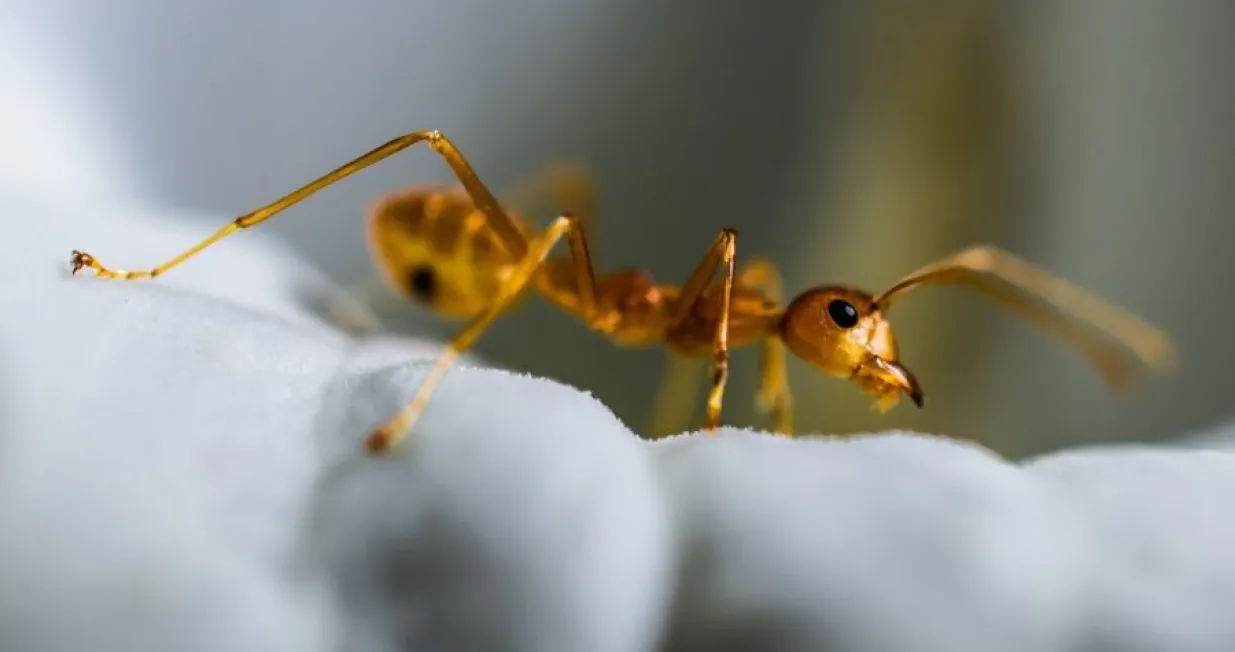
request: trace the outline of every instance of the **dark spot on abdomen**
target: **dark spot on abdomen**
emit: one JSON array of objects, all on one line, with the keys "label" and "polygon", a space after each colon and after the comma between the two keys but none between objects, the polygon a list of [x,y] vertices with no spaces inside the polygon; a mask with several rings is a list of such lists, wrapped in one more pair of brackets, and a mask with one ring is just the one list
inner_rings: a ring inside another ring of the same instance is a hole
[{"label": "dark spot on abdomen", "polygon": [[422,264],[411,269],[407,276],[408,287],[414,296],[425,301],[430,301],[436,296],[438,289],[438,282],[437,273],[432,265]]}]

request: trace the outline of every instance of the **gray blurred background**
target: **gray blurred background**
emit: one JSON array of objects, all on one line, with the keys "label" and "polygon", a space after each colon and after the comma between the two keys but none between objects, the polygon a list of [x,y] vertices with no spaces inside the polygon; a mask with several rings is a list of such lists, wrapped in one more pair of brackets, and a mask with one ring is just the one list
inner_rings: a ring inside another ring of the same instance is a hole
[{"label": "gray blurred background", "polygon": [[[1081,361],[1028,326],[956,288],[925,289],[893,312],[905,361],[928,388],[927,410],[903,407],[881,417],[853,387],[791,363],[799,430],[842,433],[901,426],[976,439],[1014,456],[1084,441],[1157,439],[1209,426],[1232,416],[1235,300],[1231,298],[1235,151],[1231,122],[1234,4],[1215,0],[1114,0],[989,3],[976,0],[746,3],[585,0],[296,2],[0,0],[0,47],[4,89],[0,172],[34,186],[57,176],[97,180],[90,192],[218,212],[220,221],[266,202],[391,137],[415,129],[439,128],[457,143],[499,194],[546,164],[574,160],[592,168],[600,186],[599,256],[603,266],[644,266],[666,281],[683,281],[721,226],[739,228],[738,256],[767,255],[781,262],[789,291],[838,280],[879,290],[912,269],[973,242],[989,241],[1039,263],[1167,329],[1179,343],[1180,371],[1127,397],[1113,396]],[[662,350],[620,350],[534,299],[489,331],[478,351],[495,364],[544,375],[590,390],[636,430],[643,429],[665,361]],[[265,225],[345,284],[364,285],[374,276],[363,242],[363,213],[375,198],[402,185],[452,181],[439,159],[419,148],[330,189]],[[753,410],[757,355],[754,349],[737,353],[725,410],[728,423],[762,425]],[[455,327],[407,306],[381,313],[390,328],[447,336]],[[55,122],[24,88],[55,86]]]}]

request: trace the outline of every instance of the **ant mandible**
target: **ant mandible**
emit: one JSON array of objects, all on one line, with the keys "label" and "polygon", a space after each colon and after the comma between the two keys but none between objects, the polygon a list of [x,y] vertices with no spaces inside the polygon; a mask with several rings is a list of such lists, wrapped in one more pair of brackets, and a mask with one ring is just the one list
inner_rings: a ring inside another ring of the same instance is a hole
[{"label": "ant mandible", "polygon": [[[551,195],[577,213],[563,213],[539,234],[519,215],[504,209],[452,142],[436,130],[410,133],[389,141],[283,197],[242,216],[175,257],[147,271],[109,269],[87,252],[72,252],[72,272],[88,267],[101,277],[125,280],[157,277],[234,232],[252,227],[321,190],[423,140],[446,161],[463,188],[411,189],[385,196],[371,210],[368,232],[370,249],[385,279],[404,296],[449,317],[471,320],[440,354],[411,400],[367,437],[366,448],[374,454],[390,450],[410,430],[448,369],[480,336],[492,322],[531,289],[619,346],[665,346],[677,357],[711,357],[710,389],[706,405],[705,431],[719,428],[730,350],[762,342],[761,380],[757,400],[778,433],[792,434],[792,405],[786,370],[785,349],[824,373],[851,381],[885,412],[897,404],[902,394],[921,407],[924,393],[914,375],[900,362],[896,338],[885,312],[905,293],[922,285],[947,284],[969,287],[1074,349],[1114,388],[1123,389],[1148,370],[1165,367],[1173,358],[1171,339],[1140,320],[1040,268],[991,246],[974,246],[916,270],[877,296],[847,285],[816,285],[783,304],[780,275],[771,260],[757,259],[735,267],[737,232],[723,228],[683,286],[660,284],[642,270],[628,268],[598,275],[594,270],[589,247],[594,219],[594,191],[587,176],[569,168],[556,168],[524,184],[525,196]],[[548,256],[560,239],[567,238],[569,257]]]}]

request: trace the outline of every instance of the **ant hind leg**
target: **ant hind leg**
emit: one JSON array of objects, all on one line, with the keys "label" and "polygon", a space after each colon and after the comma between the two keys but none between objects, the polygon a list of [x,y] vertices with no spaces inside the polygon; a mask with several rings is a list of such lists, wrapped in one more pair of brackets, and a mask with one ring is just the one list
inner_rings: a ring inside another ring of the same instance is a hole
[{"label": "ant hind leg", "polygon": [[594,247],[596,243],[596,183],[590,171],[584,166],[572,163],[559,163],[544,168],[532,176],[518,183],[505,197],[504,203],[509,210],[520,212],[525,218],[551,211],[568,211],[578,218],[583,235]]},{"label": "ant hind leg", "polygon": [[580,286],[585,310],[592,311],[594,292],[593,274],[586,257],[586,243],[576,218],[569,214],[563,214],[539,235],[527,243],[527,253],[513,269],[499,290],[492,304],[459,332],[439,355],[410,401],[393,416],[377,428],[366,441],[367,451],[376,454],[387,452],[403,438],[423,413],[431,396],[447,372],[463,353],[470,349],[493,322],[520,299],[532,286],[532,281],[553,248],[565,236],[569,236],[571,256],[581,279]]},{"label": "ant hind leg", "polygon": [[176,256],[150,269],[131,271],[106,267],[92,254],[76,250],[71,253],[70,263],[73,274],[89,267],[99,277],[123,280],[154,278],[176,267],[231,234],[257,225],[314,194],[415,144],[424,141],[446,161],[474,203],[487,217],[491,227],[495,230],[515,258],[522,258],[526,252],[526,241],[521,231],[502,209],[494,197],[456,147],[440,132],[434,130],[412,132],[393,139],[381,145],[282,197],[270,203],[238,217],[222,228]]}]

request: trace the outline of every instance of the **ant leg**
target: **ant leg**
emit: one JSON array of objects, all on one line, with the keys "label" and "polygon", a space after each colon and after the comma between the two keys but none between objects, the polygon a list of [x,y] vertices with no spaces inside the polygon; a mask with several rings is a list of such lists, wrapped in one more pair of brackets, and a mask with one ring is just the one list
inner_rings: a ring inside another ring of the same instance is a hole
[{"label": "ant leg", "polygon": [[522,257],[526,250],[525,239],[515,224],[505,213],[462,155],[448,139],[437,130],[413,132],[391,140],[328,173],[275,201],[236,218],[226,226],[173,258],[149,270],[131,271],[108,268],[89,253],[73,250],[70,263],[74,274],[88,266],[100,277],[127,280],[156,277],[172,269],[232,233],[255,226],[323,189],[339,181],[371,166],[421,141],[426,141],[433,150],[444,158],[462,184],[477,207],[486,214],[491,225],[516,257]]},{"label": "ant leg", "polygon": [[1062,279],[1009,253],[990,246],[974,246],[914,271],[874,300],[884,310],[907,292],[922,285],[945,284],[968,286],[993,303],[1024,319],[1071,348],[1099,372],[1111,387],[1124,390],[1146,370],[1162,370],[1171,366],[1174,357],[1173,344],[1166,334]]},{"label": "ant leg", "polygon": [[[692,359],[677,355],[670,352],[658,391],[648,431],[653,436],[662,436],[682,431],[690,417],[681,407],[693,404],[698,385]],[[761,359],[761,385],[755,401],[761,412],[771,413],[774,431],[792,435],[792,400],[787,379],[786,355],[783,343],[779,339],[771,338],[764,341]],[[737,274],[736,283],[763,291],[777,306],[783,302],[783,291],[780,276],[774,264],[766,259],[756,259],[745,264]],[[706,260],[700,267],[715,266],[716,262]],[[710,274],[704,278],[710,281]]]},{"label": "ant leg", "polygon": [[[793,435],[793,413],[792,396],[788,381],[785,345],[779,337],[768,337],[763,341],[760,362],[760,387],[756,396],[756,409],[765,414],[770,414],[774,432],[786,435]],[[779,306],[783,303],[783,285],[777,268],[772,261],[765,259],[756,259],[744,264],[738,274],[737,283],[742,286],[749,287],[762,291],[770,301]]]},{"label": "ant leg", "polygon": [[596,244],[596,183],[590,171],[583,165],[571,163],[561,163],[545,167],[539,172],[517,184],[506,196],[503,202],[509,211],[516,211],[528,217],[549,211],[568,211],[578,218],[583,233],[591,244]]},{"label": "ant leg", "polygon": [[705,428],[711,435],[719,427],[724,391],[728,376],[729,347],[728,340],[736,247],[736,230],[723,229],[711,246],[682,289],[675,311],[670,321],[670,330],[680,325],[689,318],[691,309],[703,296],[718,266],[723,265],[720,313],[715,331],[711,364],[711,378],[706,410]]},{"label": "ant leg", "polygon": [[793,436],[793,400],[788,381],[785,346],[779,338],[771,337],[762,342],[760,388],[756,396],[756,406],[759,411],[770,415],[774,432],[788,436]]},{"label": "ant leg", "polygon": [[529,289],[532,281],[553,248],[564,235],[569,236],[571,256],[579,275],[581,304],[590,316],[594,310],[594,276],[588,262],[586,240],[575,217],[569,214],[562,214],[541,234],[527,243],[527,254],[512,270],[499,290],[493,303],[458,334],[441,353],[410,401],[392,417],[378,427],[365,442],[369,453],[382,453],[388,451],[402,439],[425,410],[430,397],[446,373],[456,360],[473,345],[488,327]]},{"label": "ant leg", "polygon": [[379,313],[390,301],[386,286],[375,278],[363,283],[345,288],[341,295],[322,301],[315,302],[314,308],[333,324],[353,335],[364,336],[373,335],[384,332],[385,328]]},{"label": "ant leg", "polygon": [[699,389],[700,371],[697,359],[684,356],[669,351],[645,434],[651,438],[658,438],[682,432],[688,428]]}]

